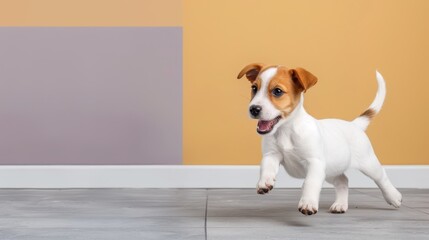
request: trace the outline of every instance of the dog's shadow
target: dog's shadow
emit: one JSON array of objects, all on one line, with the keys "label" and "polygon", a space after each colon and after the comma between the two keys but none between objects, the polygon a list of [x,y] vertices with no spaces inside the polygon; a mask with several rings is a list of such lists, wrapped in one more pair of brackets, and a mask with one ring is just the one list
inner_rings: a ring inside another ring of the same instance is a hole
[{"label": "dog's shadow", "polygon": [[210,219],[211,217],[230,218],[234,218],[234,221],[240,221],[244,224],[251,221],[251,225],[259,222],[267,226],[272,225],[282,226],[301,227],[305,228],[324,225],[332,219],[339,220],[343,219],[344,220],[352,218],[356,220],[356,218],[366,218],[369,216],[358,214],[354,214],[358,211],[394,211],[397,209],[386,207],[363,205],[352,205],[348,212],[341,214],[334,214],[329,212],[330,204],[321,204],[318,213],[313,216],[306,216],[299,212],[295,206],[287,206],[280,209],[278,206],[267,206],[256,208],[241,206],[237,206],[232,209],[228,208],[215,208],[209,209],[207,217]]},{"label": "dog's shadow", "polygon": [[207,218],[232,218],[236,221],[242,221],[243,225],[249,222],[252,222],[251,225],[255,223],[261,223],[269,225],[273,222],[273,225],[284,225],[298,227],[309,227],[313,226],[303,218],[307,217],[303,215],[297,209],[292,207],[280,209],[277,207],[266,206],[262,208],[236,207],[232,209],[221,208],[211,209],[208,212]]}]

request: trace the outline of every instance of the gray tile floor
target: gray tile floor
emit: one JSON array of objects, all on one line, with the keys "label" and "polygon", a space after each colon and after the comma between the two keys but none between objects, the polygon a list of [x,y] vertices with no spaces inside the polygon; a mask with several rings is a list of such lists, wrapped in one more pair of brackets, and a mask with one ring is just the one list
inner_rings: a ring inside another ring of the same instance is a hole
[{"label": "gray tile floor", "polygon": [[345,214],[331,214],[327,211],[334,198],[333,189],[324,189],[322,192],[319,212],[312,216],[305,216],[298,212],[297,205],[300,195],[300,189],[276,189],[268,195],[257,195],[255,189],[90,189],[48,190],[18,189],[14,190],[0,189],[0,240],[37,240],[42,239],[68,240],[153,239],[235,239],[393,239],[429,239],[429,190],[401,189],[403,196],[403,206],[399,209],[394,209],[385,203],[378,189],[351,189],[350,194],[350,210]]}]

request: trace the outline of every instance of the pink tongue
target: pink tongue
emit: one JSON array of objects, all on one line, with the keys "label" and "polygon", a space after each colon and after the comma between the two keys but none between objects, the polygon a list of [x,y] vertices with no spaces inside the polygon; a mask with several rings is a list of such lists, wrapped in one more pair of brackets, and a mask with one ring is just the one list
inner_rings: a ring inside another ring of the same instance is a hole
[{"label": "pink tongue", "polygon": [[258,127],[259,131],[262,131],[263,132],[271,130],[272,125],[274,121],[275,120],[267,121],[260,120],[259,122],[258,120]]}]

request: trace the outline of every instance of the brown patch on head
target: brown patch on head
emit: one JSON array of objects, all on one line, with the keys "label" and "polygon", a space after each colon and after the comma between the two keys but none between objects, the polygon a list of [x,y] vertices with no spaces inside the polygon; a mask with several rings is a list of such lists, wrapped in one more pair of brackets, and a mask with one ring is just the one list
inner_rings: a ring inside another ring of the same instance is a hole
[{"label": "brown patch on head", "polygon": [[[270,68],[275,67],[277,68],[277,74],[271,79],[267,89],[270,100],[276,108],[282,112],[282,117],[285,117],[291,113],[299,103],[301,92],[304,92],[317,83],[317,79],[314,75],[302,68],[291,69],[281,66],[271,65],[267,66],[259,63],[254,63],[246,66],[241,70],[237,77],[239,79],[246,75],[246,77],[258,91],[261,89],[261,80],[259,77],[261,73]],[[281,96],[276,96],[272,94],[272,91],[277,88],[281,89],[285,93]],[[252,98],[255,96],[252,92]]]},{"label": "brown patch on head", "polygon": [[[276,75],[271,79],[267,89],[270,100],[277,109],[282,112],[282,117],[285,117],[291,113],[295,108],[299,102],[300,98],[300,94],[302,91],[301,87],[294,82],[290,73],[286,67],[278,66]],[[277,88],[281,89],[285,93],[279,97],[275,96],[272,91]]]},{"label": "brown patch on head", "polygon": [[372,119],[376,114],[375,110],[374,110],[370,108],[368,109],[361,114],[360,117],[366,117],[370,119]]}]

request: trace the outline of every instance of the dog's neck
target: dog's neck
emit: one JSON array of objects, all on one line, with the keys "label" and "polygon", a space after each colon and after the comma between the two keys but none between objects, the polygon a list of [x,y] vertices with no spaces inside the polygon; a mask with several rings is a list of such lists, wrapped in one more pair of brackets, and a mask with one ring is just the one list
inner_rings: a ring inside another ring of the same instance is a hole
[{"label": "dog's neck", "polygon": [[296,124],[301,122],[306,118],[312,118],[306,111],[304,107],[304,93],[301,93],[301,95],[298,103],[294,110],[293,110],[285,120],[285,121],[279,128],[277,132],[284,130],[286,130]]}]

